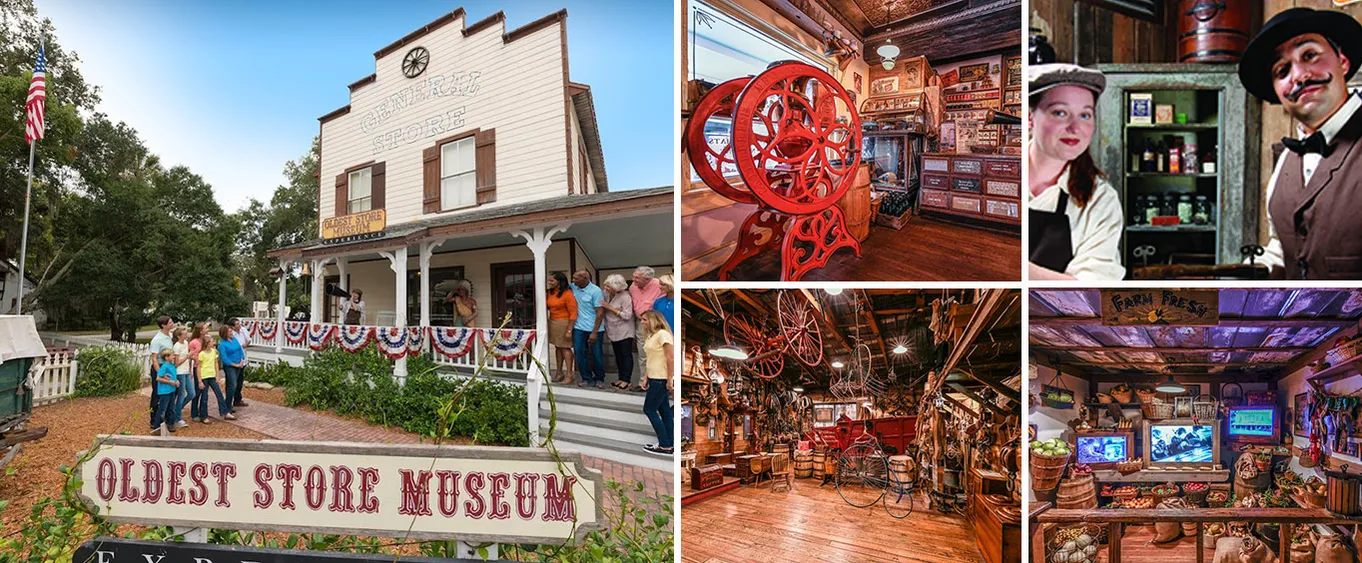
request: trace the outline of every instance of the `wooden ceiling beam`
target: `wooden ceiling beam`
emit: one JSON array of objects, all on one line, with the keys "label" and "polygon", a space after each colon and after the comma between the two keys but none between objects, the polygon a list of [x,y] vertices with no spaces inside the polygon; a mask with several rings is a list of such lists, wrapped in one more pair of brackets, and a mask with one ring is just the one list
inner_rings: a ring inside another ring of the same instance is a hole
[{"label": "wooden ceiling beam", "polygon": [[[1250,318],[1221,318],[1218,324],[1186,324],[1149,326],[1146,328],[1208,327],[1231,328],[1245,327],[1250,328],[1307,328],[1311,327],[1342,328],[1358,325],[1358,320],[1340,319],[1286,319],[1274,317]],[[1052,327],[1081,327],[1086,326],[1101,327],[1105,326],[1101,317],[1037,317],[1033,316],[1028,319],[1029,325]]]},{"label": "wooden ceiling beam", "polygon": [[957,382],[952,382],[947,384],[953,389],[969,398],[986,409],[1004,417],[1009,416],[1013,414],[985,400],[980,396]]},{"label": "wooden ceiling beam", "polygon": [[1064,362],[1064,366],[1086,366],[1103,367],[1107,366],[1126,367],[1164,367],[1168,368],[1189,367],[1238,367],[1261,366],[1285,366],[1290,362],[1263,362],[1241,363],[1215,362],[1164,362],[1098,361],[1074,361],[1072,362]]},{"label": "wooden ceiling beam", "polygon": [[[732,294],[737,297],[741,304],[751,312],[763,318],[767,321],[774,321],[778,323],[778,319],[767,306],[748,294],[744,290],[738,289],[731,289]],[[763,321],[760,317],[757,321]]]},{"label": "wooden ceiling beam", "polygon": [[865,295],[866,306],[862,311],[867,320],[872,331],[877,340],[882,353],[887,360],[889,353],[878,322],[875,317],[873,310],[873,303],[868,295]]},{"label": "wooden ceiling beam", "polygon": [[[799,290],[822,321],[823,326],[836,337],[843,347],[850,351],[854,352],[854,350],[848,343],[844,334],[842,333],[835,320],[829,317],[829,312],[821,306],[821,304],[809,289],[801,288]],[[825,348],[825,357],[827,356]]]},{"label": "wooden ceiling beam", "polygon": [[925,393],[929,395],[936,393],[941,387],[945,378],[972,349],[974,341],[987,325],[991,324],[994,317],[1007,298],[1009,290],[1001,289],[989,289],[983,294],[969,320],[960,338],[953,344],[949,357],[943,366],[939,377],[929,383]]},{"label": "wooden ceiling beam", "polygon": [[1111,347],[1099,346],[1095,347],[1085,346],[1054,346],[1041,344],[1032,342],[1030,348],[1034,350],[1041,350],[1065,352],[1129,353],[1147,352],[1152,353],[1205,353],[1228,352],[1242,353],[1275,352],[1305,353],[1315,349],[1310,347],[1228,347],[1224,348],[1206,347]]},{"label": "wooden ceiling beam", "polygon": [[977,419],[981,417],[979,413],[971,409],[947,394],[942,394],[943,399]]},{"label": "wooden ceiling beam", "polygon": [[681,292],[682,300],[717,318],[722,319],[723,317],[695,296],[695,291],[704,291],[703,289],[691,291],[691,290]]}]

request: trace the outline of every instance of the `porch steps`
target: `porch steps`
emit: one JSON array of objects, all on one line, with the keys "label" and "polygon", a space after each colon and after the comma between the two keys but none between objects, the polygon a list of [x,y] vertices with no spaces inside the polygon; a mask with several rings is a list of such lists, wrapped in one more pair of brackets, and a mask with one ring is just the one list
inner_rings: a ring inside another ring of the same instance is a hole
[{"label": "porch steps", "polygon": [[[591,435],[581,435],[559,429],[555,434],[554,442],[560,449],[580,452],[586,455],[609,460],[624,464],[675,473],[675,457],[658,456],[645,452],[641,446],[612,440]],[[546,431],[548,427],[543,427],[541,431]]]},{"label": "porch steps", "polygon": [[[588,455],[628,464],[674,472],[674,460],[644,452],[642,445],[658,443],[650,422],[642,411],[644,396],[638,393],[620,393],[612,391],[580,388],[573,385],[564,386],[554,385],[553,389],[558,415],[555,441],[560,447],[579,450]],[[550,413],[547,392],[542,392],[540,403],[541,435],[547,432]]]}]

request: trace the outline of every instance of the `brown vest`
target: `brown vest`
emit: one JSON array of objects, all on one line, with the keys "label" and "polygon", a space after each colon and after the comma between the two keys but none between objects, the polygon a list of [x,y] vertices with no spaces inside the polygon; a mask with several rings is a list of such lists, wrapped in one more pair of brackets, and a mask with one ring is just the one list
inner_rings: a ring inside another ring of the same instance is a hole
[{"label": "brown vest", "polygon": [[1287,279],[1333,279],[1362,280],[1362,185],[1362,141],[1362,109],[1358,109],[1335,138],[1332,152],[1319,165],[1307,186],[1304,181],[1301,156],[1291,151],[1287,152],[1269,203],[1272,224],[1283,247]]}]

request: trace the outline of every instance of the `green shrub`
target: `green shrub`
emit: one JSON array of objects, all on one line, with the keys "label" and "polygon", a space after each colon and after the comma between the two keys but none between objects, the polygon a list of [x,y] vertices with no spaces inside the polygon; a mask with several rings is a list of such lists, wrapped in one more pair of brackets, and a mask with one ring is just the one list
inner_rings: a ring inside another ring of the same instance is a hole
[{"label": "green shrub", "polygon": [[529,446],[526,413],[528,395],[524,387],[477,378],[472,381],[440,377],[434,362],[422,356],[408,359],[408,376],[403,387],[392,376],[393,362],[371,348],[355,354],[331,348],[308,356],[301,368],[276,363],[265,376],[252,378],[281,382],[285,387],[285,405],[290,406],[305,405],[318,410],[330,410],[342,415],[359,417],[371,423],[398,427],[428,437],[467,437],[478,443],[523,446]]},{"label": "green shrub", "polygon": [[77,351],[76,358],[78,369],[75,387],[75,397],[87,397],[119,395],[138,390],[141,385],[141,370],[132,351],[112,346],[84,347]]},{"label": "green shrub", "polygon": [[285,362],[278,362],[263,364],[253,364],[249,366],[249,380],[263,382],[275,386],[284,386],[288,385],[288,376],[291,372],[291,367]]}]

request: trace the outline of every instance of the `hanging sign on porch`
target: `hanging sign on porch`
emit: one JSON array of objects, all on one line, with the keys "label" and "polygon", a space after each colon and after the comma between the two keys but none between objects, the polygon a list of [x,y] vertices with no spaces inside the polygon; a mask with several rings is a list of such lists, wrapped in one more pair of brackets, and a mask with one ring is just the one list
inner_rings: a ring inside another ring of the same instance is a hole
[{"label": "hanging sign on porch", "polygon": [[382,209],[368,211],[325,219],[322,223],[322,238],[324,243],[347,242],[380,236],[386,227],[386,211]]},{"label": "hanging sign on porch", "polygon": [[[159,563],[182,562],[214,563],[391,563],[396,559],[390,555],[246,547],[239,545],[220,545],[196,543],[174,543],[106,537],[101,537],[86,542],[76,549],[73,561],[96,563],[146,563],[150,561]],[[458,559],[413,557],[403,556],[399,560],[405,563],[487,563],[480,559]]]},{"label": "hanging sign on porch", "polygon": [[1163,289],[1143,289],[1139,290],[1101,290],[1102,325],[1113,326],[1192,325],[1219,325],[1219,290]]},{"label": "hanging sign on porch", "polygon": [[587,532],[605,528],[602,506],[604,490],[601,472],[585,467],[579,453],[559,453],[560,462],[547,450],[528,448],[368,444],[112,436],[101,438],[101,448],[78,468],[83,483],[79,495],[84,503],[109,520],[124,523],[269,531],[324,533],[508,543],[561,543],[570,537],[580,541]]}]

